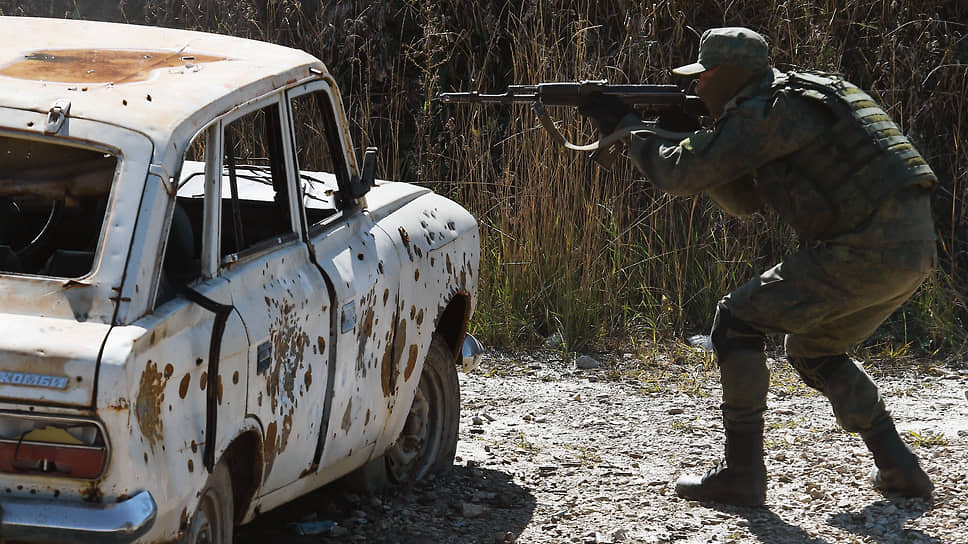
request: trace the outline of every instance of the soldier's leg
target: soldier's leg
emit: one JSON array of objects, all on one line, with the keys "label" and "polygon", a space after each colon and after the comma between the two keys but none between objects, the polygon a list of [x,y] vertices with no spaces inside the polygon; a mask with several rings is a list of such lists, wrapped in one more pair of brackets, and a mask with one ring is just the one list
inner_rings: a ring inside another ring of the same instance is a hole
[{"label": "soldier's leg", "polygon": [[[874,384],[863,371],[843,356],[850,346],[866,338],[884,318],[916,289],[930,269],[934,258],[932,244],[908,244],[900,252],[864,250],[834,245],[805,248],[787,257],[783,262],[737,289],[722,301],[719,308],[729,310],[728,334],[720,335],[721,343],[734,339],[741,341],[750,331],[783,332],[794,335],[792,358],[811,361],[800,365],[819,371],[829,367],[826,391],[840,418],[853,428],[866,428],[865,441],[875,454],[875,461],[881,466],[882,451],[895,451],[900,442]],[[737,450],[755,453],[762,450],[762,432],[741,433],[762,424],[767,376],[761,353],[751,350],[717,349],[724,391],[724,422],[727,434],[727,454],[733,441],[754,446]],[[677,493],[688,498],[708,498],[725,502],[734,497],[728,486],[712,485],[720,480],[741,488],[743,478],[721,478],[722,466],[702,478],[684,477],[677,485]],[[745,486],[759,488],[759,478],[747,478]],[[869,309],[867,322],[857,319]]]},{"label": "soldier's leg", "polygon": [[[839,424],[847,431],[859,433],[872,453],[877,467],[872,475],[876,487],[887,495],[930,497],[932,486],[928,477],[920,467],[916,457],[901,440],[875,384],[859,364],[851,360],[845,353],[850,347],[866,338],[918,288],[921,276],[916,273],[918,267],[875,266],[859,279],[852,276],[860,271],[851,266],[845,266],[837,276],[837,281],[849,289],[857,302],[829,313],[838,317],[813,323],[809,326],[796,329],[786,337],[786,349],[789,360],[808,385],[822,392],[829,400]],[[933,258],[933,248],[923,248],[923,269],[929,268]],[[877,293],[870,293],[867,285],[872,283],[878,288]],[[882,259],[880,263],[889,264],[891,259]]]},{"label": "soldier's leg", "polygon": [[707,500],[738,505],[761,505],[766,499],[766,473],[763,458],[763,414],[766,408],[766,399],[769,382],[769,373],[764,352],[765,336],[762,332],[733,316],[724,300],[718,306],[711,333],[711,337],[720,371],[723,394],[722,410],[726,436],[725,455],[723,460],[705,475],[685,475],[676,482],[676,492],[680,497],[692,500]]}]

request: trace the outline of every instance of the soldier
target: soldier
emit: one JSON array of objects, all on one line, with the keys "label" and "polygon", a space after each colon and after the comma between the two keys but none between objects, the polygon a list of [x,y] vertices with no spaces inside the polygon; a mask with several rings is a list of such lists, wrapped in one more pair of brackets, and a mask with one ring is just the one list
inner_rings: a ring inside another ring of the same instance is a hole
[{"label": "soldier", "polygon": [[[679,497],[742,505],[762,505],[766,495],[766,471],[763,459],[763,432],[769,374],[764,351],[766,333],[784,333],[787,358],[806,384],[822,392],[829,400],[839,424],[847,431],[859,433],[874,457],[873,484],[883,495],[930,498],[933,486],[910,449],[901,440],[876,386],[865,371],[845,353],[868,336],[912,294],[933,269],[936,260],[935,237],[930,208],[930,192],[937,179],[923,158],[870,96],[838,75],[809,72],[779,72],[770,67],[765,38],[744,27],[707,30],[701,37],[698,62],[677,68],[674,74],[699,77],[695,90],[717,120],[712,128],[697,130],[681,141],[666,140],[646,131],[632,132],[630,146],[631,161],[658,187],[676,196],[704,192],[729,214],[746,215],[768,206],[798,231],[800,248],[780,263],[733,291],[719,302],[710,334],[722,378],[725,458],[703,476],[682,476],[675,485]],[[582,113],[594,117],[606,134],[618,124],[630,125],[629,109],[612,102]]]}]

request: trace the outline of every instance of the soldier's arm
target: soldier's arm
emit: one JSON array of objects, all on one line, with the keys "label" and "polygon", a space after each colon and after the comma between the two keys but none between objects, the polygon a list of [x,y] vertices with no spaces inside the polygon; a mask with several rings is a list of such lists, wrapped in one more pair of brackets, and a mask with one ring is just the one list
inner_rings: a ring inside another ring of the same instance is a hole
[{"label": "soldier's arm", "polygon": [[747,100],[721,117],[713,128],[698,131],[680,142],[663,139],[644,132],[632,133],[629,153],[633,162],[656,186],[673,195],[689,195],[715,188],[750,176],[761,166],[799,149],[823,133],[831,121],[831,115],[821,107],[794,96],[782,92],[768,97],[757,97]]}]

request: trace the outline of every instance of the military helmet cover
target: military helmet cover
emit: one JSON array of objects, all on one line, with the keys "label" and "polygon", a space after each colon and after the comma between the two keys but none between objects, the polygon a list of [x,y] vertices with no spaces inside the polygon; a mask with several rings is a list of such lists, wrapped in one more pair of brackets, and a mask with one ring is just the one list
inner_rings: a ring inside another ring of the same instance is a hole
[{"label": "military helmet cover", "polygon": [[742,27],[726,27],[706,30],[700,38],[699,57],[697,62],[673,69],[674,74],[687,76],[694,75],[726,63],[743,65],[753,69],[764,69],[768,67],[768,47],[765,39],[755,31]]}]

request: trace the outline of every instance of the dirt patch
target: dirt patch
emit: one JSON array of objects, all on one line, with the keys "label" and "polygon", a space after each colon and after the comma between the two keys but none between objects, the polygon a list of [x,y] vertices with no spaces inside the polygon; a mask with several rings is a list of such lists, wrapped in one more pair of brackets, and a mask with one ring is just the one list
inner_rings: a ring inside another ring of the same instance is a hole
[{"label": "dirt patch", "polygon": [[[968,543],[968,397],[968,372],[961,367],[871,369],[907,441],[913,445],[936,486],[934,505],[918,500],[884,500],[867,481],[872,462],[860,438],[840,430],[825,399],[802,384],[783,362],[770,361],[774,371],[767,422],[768,505],[760,509],[698,504],[675,497],[674,480],[684,472],[705,472],[722,452],[717,369],[691,357],[656,362],[629,355],[600,358],[601,368],[581,370],[551,351],[510,356],[488,353],[477,372],[461,376],[463,412],[457,464],[451,472],[408,489],[370,496],[325,489],[241,528],[238,542],[261,542],[272,536],[289,542],[462,543],[622,543],[715,542],[783,544],[790,543]],[[335,521],[322,535],[295,536],[289,522]]]}]

